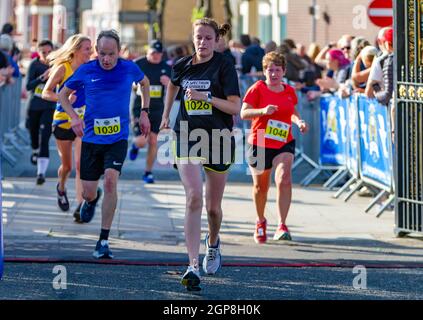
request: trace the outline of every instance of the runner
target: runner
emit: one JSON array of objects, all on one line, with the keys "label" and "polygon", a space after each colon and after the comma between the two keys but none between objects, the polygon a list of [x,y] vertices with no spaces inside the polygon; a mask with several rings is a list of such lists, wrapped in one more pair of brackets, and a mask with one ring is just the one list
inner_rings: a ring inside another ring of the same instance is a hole
[{"label": "runner", "polygon": [[308,130],[308,126],[300,117],[295,108],[297,101],[295,90],[286,84],[281,82],[286,70],[286,61],[282,54],[275,52],[269,52],[263,59],[263,69],[265,73],[266,80],[256,82],[246,93],[241,113],[242,119],[252,119],[251,131],[248,140],[249,145],[248,154],[248,160],[253,179],[253,196],[257,213],[257,219],[254,240],[258,243],[265,243],[267,239],[266,229],[267,225],[264,213],[271,178],[272,168],[276,168],[274,177],[277,189],[277,200],[279,220],[279,226],[274,235],[274,240],[291,240],[291,236],[286,225],[286,221],[291,201],[292,192],[291,169],[295,151],[295,141],[292,136],[292,123],[296,123],[302,134]]},{"label": "runner", "polygon": [[[55,137],[59,155],[61,160],[61,164],[58,170],[58,183],[56,188],[58,205],[62,211],[68,211],[70,206],[67,195],[66,184],[68,177],[72,170],[72,146],[74,146],[75,178],[75,182],[77,206],[73,215],[76,222],[80,222],[80,210],[82,203],[82,185],[80,179],[80,161],[81,139],[76,136],[71,128],[71,120],[59,102],[57,92],[62,88],[64,83],[77,70],[80,65],[89,61],[92,51],[90,39],[80,34],[70,36],[61,48],[49,55],[50,64],[52,68],[49,78],[42,92],[42,98],[46,100],[58,102],[53,117],[53,133]],[[84,117],[85,107],[85,99],[83,89],[69,94],[73,107],[80,117]]]},{"label": "runner", "polygon": [[55,106],[54,102],[44,100],[41,96],[44,87],[49,76],[50,71],[47,56],[53,51],[53,43],[49,40],[43,40],[38,45],[38,57],[31,62],[28,72],[26,88],[30,93],[28,108],[28,113],[27,117],[28,129],[30,133],[32,150],[31,162],[37,165],[37,174],[36,185],[42,185],[45,181],[45,176],[49,163],[49,142],[51,134],[51,125]]},{"label": "runner", "polygon": [[[168,86],[162,122],[160,126],[161,129],[169,128],[169,116],[174,100],[182,87],[181,105],[174,129],[176,136],[175,148],[177,165],[180,177],[184,186],[186,195],[186,209],[184,229],[189,260],[189,266],[181,281],[189,290],[200,290],[200,277],[198,261],[201,236],[201,216],[203,205],[203,192],[202,165],[205,169],[205,194],[209,231],[205,238],[206,254],[202,264],[204,272],[211,275],[218,271],[221,265],[220,243],[219,234],[222,218],[221,204],[229,167],[233,161],[235,144],[232,134],[233,121],[232,117],[240,112],[240,96],[236,71],[233,64],[220,53],[214,51],[220,37],[224,36],[231,26],[225,24],[220,27],[213,19],[203,18],[193,23],[193,40],[195,48],[195,53],[178,61],[173,67],[171,81]],[[219,133],[221,137],[212,136],[213,129]]]},{"label": "runner", "polygon": [[[102,216],[100,237],[97,243],[93,254],[94,258],[114,258],[109,247],[108,239],[117,203],[117,183],[127,152],[129,129],[129,112],[130,96],[133,82],[141,84],[142,98],[142,110],[140,120],[140,127],[143,134],[147,137],[151,128],[148,118],[149,94],[149,80],[134,62],[119,58],[120,44],[120,38],[114,29],[100,32],[96,43],[97,59],[81,66],[67,82],[59,94],[60,102],[72,120],[72,129],[78,137],[82,137],[81,160],[81,176],[84,202],[81,209],[81,221],[87,223],[91,221],[95,213],[96,205],[101,195],[101,190],[98,186],[100,177],[104,174],[104,190],[105,194],[102,206]],[[85,89],[86,105],[86,111],[84,120],[80,118],[70,103],[69,95],[74,91]]]},{"label": "runner", "polygon": [[133,130],[135,138],[129,154],[130,160],[135,160],[137,156],[139,149],[143,147],[148,143],[148,151],[146,161],[146,168],[143,177],[144,182],[149,183],[154,183],[154,177],[152,173],[153,166],[157,155],[157,136],[164,108],[164,104],[163,100],[164,94],[164,90],[167,86],[170,80],[171,69],[167,63],[163,59],[163,47],[161,41],[155,40],[151,42],[146,56],[135,61],[135,62],[150,80],[150,109],[149,118],[151,125],[151,132],[147,139],[140,134],[139,121],[140,113],[139,106],[141,102],[138,89],[133,109],[132,108],[133,120]]}]

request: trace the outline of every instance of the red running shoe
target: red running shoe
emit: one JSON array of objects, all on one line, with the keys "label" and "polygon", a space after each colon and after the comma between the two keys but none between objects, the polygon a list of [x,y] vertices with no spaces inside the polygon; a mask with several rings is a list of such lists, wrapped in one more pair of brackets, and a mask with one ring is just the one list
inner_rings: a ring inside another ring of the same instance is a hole
[{"label": "red running shoe", "polygon": [[273,240],[282,240],[291,241],[292,239],[292,238],[287,226],[284,224],[280,224],[274,235]]},{"label": "red running shoe", "polygon": [[267,226],[267,221],[265,220],[261,222],[259,221],[256,222],[256,226],[254,235],[254,239],[256,243],[261,244],[266,242],[267,240],[266,230]]}]

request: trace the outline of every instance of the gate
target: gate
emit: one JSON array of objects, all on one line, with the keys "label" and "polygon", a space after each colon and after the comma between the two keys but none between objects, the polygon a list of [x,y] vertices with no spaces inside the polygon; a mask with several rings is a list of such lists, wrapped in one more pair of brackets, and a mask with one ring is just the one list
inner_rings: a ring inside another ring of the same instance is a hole
[{"label": "gate", "polygon": [[423,76],[423,0],[396,0],[394,9],[395,19],[395,36],[396,48],[395,52],[396,62],[395,82],[396,106],[395,155],[396,179],[396,227],[395,232],[397,236],[403,236],[408,233],[423,233],[422,227],[423,207]]}]

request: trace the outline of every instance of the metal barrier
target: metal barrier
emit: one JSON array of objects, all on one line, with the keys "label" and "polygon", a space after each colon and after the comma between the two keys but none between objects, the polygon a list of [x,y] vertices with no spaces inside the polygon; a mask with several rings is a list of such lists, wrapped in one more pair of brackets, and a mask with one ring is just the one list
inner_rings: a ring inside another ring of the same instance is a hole
[{"label": "metal barrier", "polygon": [[365,185],[379,189],[377,196],[371,202],[365,210],[367,212],[384,197],[388,197],[376,214],[378,218],[395,199],[394,190],[392,145],[390,137],[390,114],[387,107],[380,104],[374,99],[368,99],[362,95],[355,95],[347,99],[342,99],[346,107],[346,146],[345,151],[346,167],[351,178],[338,191],[333,197],[337,198],[351,186],[355,184],[343,201],[348,201],[352,195]]},{"label": "metal barrier", "polygon": [[308,134],[304,136],[299,135],[296,129],[292,130],[298,143],[298,153],[296,156],[297,159],[292,166],[294,170],[301,162],[306,161],[312,168],[308,175],[300,182],[303,186],[307,186],[322,173],[326,174],[329,179],[325,182],[324,187],[330,187],[336,184],[348,174],[345,164],[345,153],[343,149],[346,141],[345,122],[345,108],[342,104],[342,100],[336,96],[328,95],[323,95],[321,98],[314,101],[309,101],[306,95],[299,93],[299,97],[298,110],[301,116],[310,126],[310,130]]},{"label": "metal barrier", "polygon": [[22,78],[15,79],[15,83],[11,85],[5,85],[0,88],[0,156],[12,166],[16,164],[17,160],[10,150],[13,149],[19,153],[23,153],[22,144],[18,142],[20,141],[28,144],[28,139],[27,134],[22,131],[19,127],[21,107],[21,94]]}]

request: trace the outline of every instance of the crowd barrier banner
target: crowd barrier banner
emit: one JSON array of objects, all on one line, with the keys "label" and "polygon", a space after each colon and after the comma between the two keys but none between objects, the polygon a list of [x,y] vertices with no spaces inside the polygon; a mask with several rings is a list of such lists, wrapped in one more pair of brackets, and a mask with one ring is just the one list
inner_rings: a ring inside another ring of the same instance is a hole
[{"label": "crowd barrier banner", "polygon": [[390,120],[388,114],[388,108],[380,104],[374,99],[370,100],[362,95],[358,97],[359,124],[360,132],[360,158],[361,166],[360,171],[362,180],[379,188],[391,192],[392,190],[393,181],[392,152],[391,147]]},{"label": "crowd barrier banner", "polygon": [[347,113],[346,111],[347,105],[346,101],[337,96],[327,95],[322,95],[320,102],[320,161],[321,165],[342,166],[346,166],[347,125]]},{"label": "crowd barrier banner", "polygon": [[1,157],[0,160],[0,281],[2,278],[3,273],[4,255],[3,236],[3,223],[2,204],[2,183],[1,164]]}]

